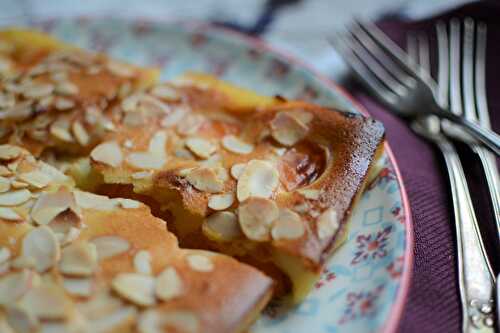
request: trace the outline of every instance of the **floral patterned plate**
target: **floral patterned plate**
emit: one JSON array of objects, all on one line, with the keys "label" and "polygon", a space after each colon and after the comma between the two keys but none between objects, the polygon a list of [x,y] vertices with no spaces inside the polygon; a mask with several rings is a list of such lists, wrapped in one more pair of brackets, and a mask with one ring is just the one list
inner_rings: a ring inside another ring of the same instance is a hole
[{"label": "floral patterned plate", "polygon": [[[382,172],[369,186],[353,212],[351,227],[346,243],[328,261],[321,278],[305,301],[293,309],[285,309],[278,303],[270,304],[264,314],[251,328],[252,333],[370,332],[377,331],[391,332],[396,329],[408,289],[412,266],[413,235],[408,202],[395,161],[387,145]],[[279,94],[289,98],[307,99],[320,104],[357,112],[365,111],[332,83],[288,56],[282,55],[257,40],[201,23],[179,23],[136,21],[106,18],[82,18],[78,19],[54,19],[38,23],[37,26],[64,40],[92,50],[102,51],[139,65],[155,65],[162,68],[162,79],[169,79],[188,70],[211,72],[229,81],[267,95]]]}]

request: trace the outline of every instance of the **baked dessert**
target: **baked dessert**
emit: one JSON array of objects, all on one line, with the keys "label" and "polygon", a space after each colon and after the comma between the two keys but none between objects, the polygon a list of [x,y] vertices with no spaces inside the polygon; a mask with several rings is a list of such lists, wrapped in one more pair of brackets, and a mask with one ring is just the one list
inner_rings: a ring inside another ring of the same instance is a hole
[{"label": "baked dessert", "polygon": [[[71,193],[93,193],[116,206],[134,202],[142,212],[133,225],[133,239],[155,239],[153,230],[166,221],[169,231],[176,235],[181,248],[198,250],[179,250],[172,235],[165,231],[165,243],[174,242],[169,253],[181,258],[191,251],[209,250],[225,254],[216,257],[238,275],[230,282],[248,292],[236,313],[226,313],[215,305],[205,312],[195,312],[196,318],[204,317],[204,332],[236,332],[245,327],[266,302],[271,294],[271,282],[247,263],[274,279],[274,295],[289,295],[293,303],[302,300],[316,281],[326,260],[345,235],[350,214],[383,150],[384,127],[373,119],[315,105],[302,101],[288,101],[281,97],[264,97],[203,74],[188,74],[171,82],[156,83],[156,71],[136,67],[70,47],[35,33],[21,32],[23,39],[14,32],[0,33],[0,41],[8,46],[0,48],[0,57],[7,63],[0,86],[0,142],[22,146],[41,159],[65,172],[78,187],[66,186]],[[98,215],[102,225],[117,223],[113,213],[124,219],[134,215],[123,206],[108,216]],[[220,291],[221,286],[212,280],[221,297],[213,297],[232,305],[238,295]],[[152,261],[175,260],[159,251],[150,254]],[[72,94],[61,93],[58,80],[73,86]],[[110,228],[117,232],[129,225],[130,220]],[[256,289],[244,289],[253,279]],[[24,40],[37,40],[32,49]],[[181,306],[175,303],[168,308],[177,311]],[[166,250],[162,242],[153,245]],[[191,297],[205,299],[200,293]],[[30,219],[26,211],[21,219]]]}]

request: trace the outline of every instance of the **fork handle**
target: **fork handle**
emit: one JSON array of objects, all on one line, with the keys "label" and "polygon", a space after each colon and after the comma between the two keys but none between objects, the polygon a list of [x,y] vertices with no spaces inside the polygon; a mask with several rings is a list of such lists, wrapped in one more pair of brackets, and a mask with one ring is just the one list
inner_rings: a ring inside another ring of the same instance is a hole
[{"label": "fork handle", "polygon": [[447,110],[440,110],[437,115],[444,118],[462,126],[469,134],[488,148],[497,156],[500,156],[500,136],[492,131],[482,127],[475,123],[468,120],[461,116]]},{"label": "fork handle", "polygon": [[446,140],[438,140],[438,144],[443,154],[448,171],[453,201],[457,244],[459,284],[463,315],[462,332],[471,333],[494,333],[493,308],[492,300],[494,289],[494,279],[481,238],[478,225],[460,160],[456,151],[450,142]]}]

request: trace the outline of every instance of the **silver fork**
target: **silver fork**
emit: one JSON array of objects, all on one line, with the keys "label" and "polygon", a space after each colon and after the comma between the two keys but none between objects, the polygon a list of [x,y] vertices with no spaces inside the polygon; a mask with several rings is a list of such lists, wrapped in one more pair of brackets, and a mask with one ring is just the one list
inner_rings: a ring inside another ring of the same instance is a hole
[{"label": "silver fork", "polygon": [[[365,84],[375,88],[372,92],[390,106],[398,106],[392,110],[400,116],[413,117],[432,114],[442,119],[446,119],[461,127],[472,137],[486,146],[498,156],[500,156],[500,136],[492,131],[484,128],[466,118],[445,110],[437,104],[434,95],[433,82],[428,77],[419,75],[405,53],[381,31],[373,24],[369,23],[363,24],[356,22],[348,34],[338,34],[332,41],[334,47],[343,55],[346,62],[357,72],[372,74],[373,75],[359,75],[363,81],[371,80]],[[364,59],[365,64],[359,62],[360,56]],[[372,80],[374,75],[380,79]],[[383,62],[379,60],[383,58]],[[463,135],[460,139],[464,139]]]},{"label": "silver fork", "polygon": [[[440,22],[435,26],[438,38],[438,46],[439,56],[453,58],[453,73],[458,74],[453,77],[457,95],[455,99],[460,103],[460,86],[462,86],[463,96],[463,107],[458,103],[450,110],[459,115],[463,113],[465,117],[471,121],[479,124],[485,128],[491,128],[487,103],[485,83],[486,55],[486,37],[487,29],[485,23],[478,23],[477,28],[473,18],[465,18],[463,26],[463,37],[462,50],[460,50],[460,23],[456,18],[450,21],[450,36],[449,40],[445,23]],[[498,181],[499,174],[494,155],[478,144],[471,143],[470,147],[480,158],[486,178],[490,194],[497,231],[497,236],[500,240],[500,197]],[[460,81],[460,72],[462,72],[462,85]],[[447,54],[454,50],[453,54]],[[460,71],[460,64],[463,70]]]},{"label": "silver fork", "polygon": [[[477,220],[474,211],[462,165],[454,146],[437,130],[439,124],[429,125],[429,122],[437,120],[426,119],[427,124],[416,123],[414,129],[436,143],[442,151],[448,170],[452,192],[456,225],[459,283],[463,317],[462,326],[463,332],[494,332],[493,307],[494,287],[495,279],[482,242]],[[460,78],[449,64],[448,58],[453,66],[456,61],[456,55],[448,52],[443,39],[444,35],[441,35],[438,63],[438,80],[436,94],[442,107],[447,110],[449,103],[454,113],[463,106],[460,95]],[[430,61],[428,40],[425,35],[414,36],[408,35],[408,53],[410,57],[420,64],[421,75],[430,76]],[[456,50],[453,46],[449,51]],[[439,31],[443,26],[438,26]]]},{"label": "silver fork", "polygon": [[[491,299],[493,291],[494,280],[481,238],[460,159],[454,147],[442,133],[439,117],[423,113],[422,117],[412,120],[412,127],[419,133],[437,145],[443,154],[449,175],[454,208],[454,212],[457,241],[459,284],[462,303],[464,332],[494,332],[491,312]],[[448,96],[448,72],[440,73],[439,91],[428,72],[429,56],[428,42],[425,36],[420,36],[409,43],[412,57],[408,58],[402,50],[385,37],[381,38],[381,30],[377,39],[373,37],[373,26],[368,28],[358,23],[354,30],[349,31],[347,35],[338,35],[334,42],[337,49],[346,61],[371,91],[393,110],[398,110],[402,106],[418,102],[413,98],[392,97],[413,81],[429,84],[428,93],[433,100],[436,92]],[[392,51],[397,54],[396,58],[390,56],[386,50]],[[441,62],[440,67],[442,72],[445,67]],[[400,66],[400,62],[406,62],[405,66]]]}]

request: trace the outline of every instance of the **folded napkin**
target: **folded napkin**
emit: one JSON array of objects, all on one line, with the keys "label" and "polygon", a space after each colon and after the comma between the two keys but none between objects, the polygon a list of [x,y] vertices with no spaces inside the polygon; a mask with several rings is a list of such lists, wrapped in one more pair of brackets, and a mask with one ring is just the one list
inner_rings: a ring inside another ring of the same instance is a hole
[{"label": "folded napkin", "polygon": [[[413,216],[415,236],[415,257],[413,277],[410,290],[399,331],[404,332],[458,332],[461,328],[461,307],[457,280],[455,238],[451,196],[449,192],[448,177],[441,154],[435,147],[412,132],[406,123],[389,113],[383,106],[367,95],[359,85],[352,85],[347,88],[367,109],[370,114],[384,123],[387,131],[387,137],[400,167],[408,194]],[[487,64],[487,78],[488,100],[492,125],[497,133],[500,129],[500,78],[498,74],[500,70],[500,1],[484,1],[465,5],[439,16],[416,22],[412,22],[392,17],[381,20],[378,24],[393,40],[404,47],[408,31],[426,31],[435,46],[435,23],[439,20],[446,22],[453,17],[462,18],[469,17],[488,23]],[[485,236],[496,234],[486,185],[481,173],[479,160],[465,147],[460,146],[459,149],[468,178],[469,186],[476,205],[476,212]],[[495,244],[495,237],[489,237],[486,244],[497,272],[499,267],[498,244]]]}]

